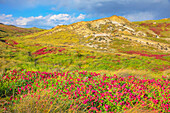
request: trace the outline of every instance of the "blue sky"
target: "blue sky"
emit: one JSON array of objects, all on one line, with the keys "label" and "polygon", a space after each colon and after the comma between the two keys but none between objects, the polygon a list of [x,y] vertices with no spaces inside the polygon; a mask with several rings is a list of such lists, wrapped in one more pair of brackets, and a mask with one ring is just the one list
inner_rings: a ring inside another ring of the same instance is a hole
[{"label": "blue sky", "polygon": [[0,0],[0,23],[9,24],[15,25],[21,27],[37,27],[42,28],[49,29],[57,25],[65,24],[65,25],[80,21],[88,21],[110,16],[115,15],[122,16],[126,18],[131,21],[151,20],[154,19],[170,18],[170,0]]}]

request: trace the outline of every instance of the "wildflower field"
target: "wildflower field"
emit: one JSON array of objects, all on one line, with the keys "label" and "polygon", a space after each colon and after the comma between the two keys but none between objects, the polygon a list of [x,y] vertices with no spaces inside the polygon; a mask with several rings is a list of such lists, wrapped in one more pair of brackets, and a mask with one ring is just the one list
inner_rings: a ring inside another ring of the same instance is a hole
[{"label": "wildflower field", "polygon": [[[169,88],[170,81],[166,77],[162,77],[162,79],[148,79],[144,78],[140,79],[133,76],[123,77],[119,77],[115,75],[111,76],[109,75],[92,72],[83,71],[65,72],[60,73],[56,72],[52,73],[35,71],[23,71],[25,70],[18,71],[14,70],[3,74],[0,79],[0,86],[1,84],[0,95],[1,97],[8,96],[10,100],[4,104],[4,109],[8,111],[15,112],[25,112],[29,111],[42,112],[48,111],[49,112],[58,112],[62,111],[67,112],[72,112],[76,111],[85,112],[122,112],[132,108],[140,104],[141,108],[151,110],[155,110],[155,112],[170,112],[169,97],[170,97]],[[29,103],[25,106],[21,104],[25,104],[25,101]],[[31,99],[33,101],[27,101]]]}]

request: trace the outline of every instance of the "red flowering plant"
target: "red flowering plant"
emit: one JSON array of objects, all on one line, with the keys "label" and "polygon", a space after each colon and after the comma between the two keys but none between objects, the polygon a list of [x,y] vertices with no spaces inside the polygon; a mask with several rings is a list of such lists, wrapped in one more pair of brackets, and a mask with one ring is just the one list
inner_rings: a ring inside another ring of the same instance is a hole
[{"label": "red flowering plant", "polygon": [[36,56],[38,55],[42,55],[50,53],[57,53],[57,51],[60,52],[64,51],[66,49],[64,48],[50,47],[44,47],[34,52],[33,55],[37,55]]},{"label": "red flowering plant", "polygon": [[137,104],[140,104],[147,107],[147,109],[156,110],[160,110],[160,112],[169,112],[169,85],[170,81],[165,77],[161,79],[140,79],[133,76],[123,77],[119,77],[115,75],[111,76],[103,75],[99,73],[89,72],[85,71],[79,72],[80,71],[68,72],[56,72],[52,73],[35,71],[18,71],[14,70],[9,73],[4,73],[3,76],[0,76],[0,86],[1,84],[0,93],[1,97],[6,95],[11,96],[9,101],[13,104],[17,104],[21,99],[26,98],[28,94],[32,94],[31,98],[38,96],[35,91],[49,90],[53,93],[49,95],[52,103],[55,102],[55,98],[61,98],[61,100],[66,97],[70,100],[74,100],[74,104],[70,103],[70,109],[83,110],[93,112],[120,112],[129,109],[133,107]]}]

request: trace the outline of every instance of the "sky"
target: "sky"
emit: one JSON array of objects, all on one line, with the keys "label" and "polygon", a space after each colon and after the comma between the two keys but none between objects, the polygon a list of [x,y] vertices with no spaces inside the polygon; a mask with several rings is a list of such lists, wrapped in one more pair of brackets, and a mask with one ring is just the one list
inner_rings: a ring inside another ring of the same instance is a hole
[{"label": "sky", "polygon": [[0,0],[0,23],[6,24],[9,25],[13,25],[26,28],[33,27],[48,29],[52,28],[58,25],[66,25],[77,22],[82,21],[89,21],[101,18],[113,16],[113,15],[122,16],[126,18],[131,21],[135,21],[150,20],[157,19],[170,18],[170,0]]}]

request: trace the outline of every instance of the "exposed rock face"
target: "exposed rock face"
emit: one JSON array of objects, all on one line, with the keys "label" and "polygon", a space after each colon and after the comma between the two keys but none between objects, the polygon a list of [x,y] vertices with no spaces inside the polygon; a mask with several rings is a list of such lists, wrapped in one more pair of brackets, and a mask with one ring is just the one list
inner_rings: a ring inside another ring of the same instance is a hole
[{"label": "exposed rock face", "polygon": [[111,35],[112,34],[101,33],[99,34],[93,34],[94,37],[110,37]]},{"label": "exposed rock face", "polygon": [[138,31],[138,33],[137,31],[135,35],[138,36],[142,36],[146,37],[147,35],[141,31]]},{"label": "exposed rock face", "polygon": [[99,36],[97,37],[89,39],[96,42],[107,43],[108,43],[112,40],[108,37],[106,36],[102,37],[104,36]]}]

